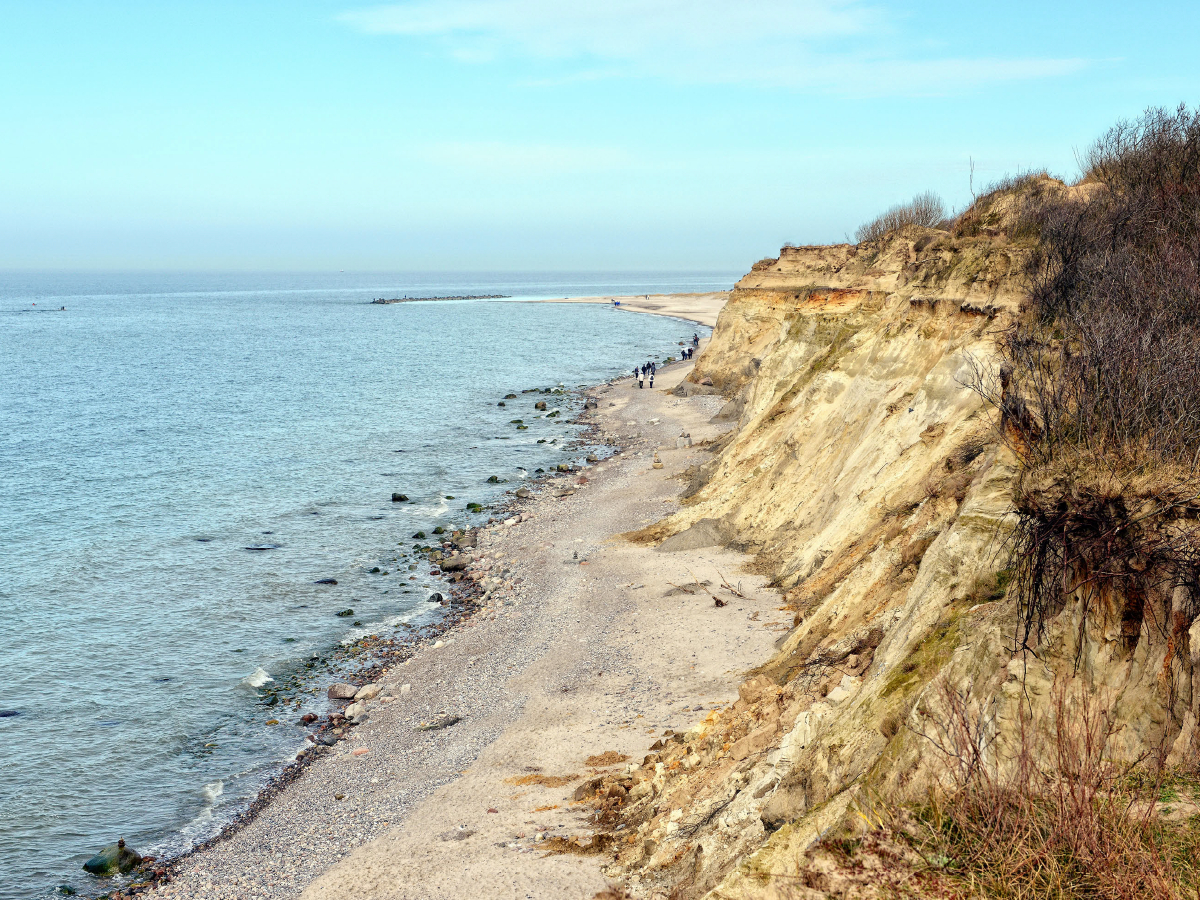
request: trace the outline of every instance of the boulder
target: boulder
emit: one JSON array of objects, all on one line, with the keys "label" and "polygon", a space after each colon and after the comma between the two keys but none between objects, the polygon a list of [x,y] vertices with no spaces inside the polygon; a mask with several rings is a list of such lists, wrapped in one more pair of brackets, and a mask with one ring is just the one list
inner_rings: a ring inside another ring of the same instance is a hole
[{"label": "boulder", "polygon": [[355,693],[354,698],[355,702],[374,699],[382,692],[382,685],[378,683],[372,683],[363,686]]},{"label": "boulder", "polygon": [[535,409],[540,411],[544,411],[547,409],[547,405],[546,401],[539,401],[535,403]]},{"label": "boulder", "polygon": [[365,702],[361,701],[356,701],[345,708],[344,713],[347,719],[354,723],[358,723],[365,720],[367,713],[367,707]]},{"label": "boulder", "polygon": [[521,499],[527,499],[532,495],[528,488],[522,487],[515,491],[515,496]]},{"label": "boulder", "polygon": [[730,749],[730,758],[736,761],[740,761],[752,755],[756,755],[773,746],[777,726],[773,723],[756,730],[734,743]]},{"label": "boulder", "polygon": [[460,571],[466,568],[471,561],[470,557],[460,553],[456,553],[441,561],[440,565],[443,571]]},{"label": "boulder", "polygon": [[335,683],[329,687],[327,694],[329,699],[337,700],[350,699],[354,698],[359,689],[357,686],[346,683]]},{"label": "boulder", "polygon": [[398,502],[408,502],[409,499],[408,496],[402,493],[392,493],[391,497],[391,501],[395,503]]},{"label": "boulder", "polygon": [[126,847],[124,840],[120,839],[116,844],[107,846],[85,863],[83,869],[91,874],[104,877],[120,874],[127,874],[141,864],[143,858],[134,851]]},{"label": "boulder", "polygon": [[599,402],[597,398],[592,397],[588,397],[585,401],[585,409],[597,409],[599,406]]}]

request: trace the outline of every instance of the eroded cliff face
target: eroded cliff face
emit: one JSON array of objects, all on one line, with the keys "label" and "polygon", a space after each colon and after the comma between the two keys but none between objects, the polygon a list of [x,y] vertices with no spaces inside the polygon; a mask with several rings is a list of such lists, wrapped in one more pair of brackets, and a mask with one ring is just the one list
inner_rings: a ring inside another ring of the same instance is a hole
[{"label": "eroded cliff face", "polygon": [[980,367],[992,365],[994,335],[1014,316],[1024,292],[1026,250],[995,236],[956,240],[943,231],[908,229],[875,246],[785,248],[778,260],[764,260],[738,283],[691,378],[729,396],[725,414],[739,425],[696,473],[685,510],[634,537],[656,542],[698,526],[748,548],[776,578],[795,614],[795,626],[778,640],[778,653],[745,683],[739,702],[650,754],[630,775],[629,798],[620,812],[627,827],[613,869],[641,896],[729,898],[792,896],[808,866],[804,853],[819,837],[872,820],[871,805],[918,799],[957,765],[956,754],[981,752],[992,766],[1011,758],[1022,720],[1036,731],[1053,711],[1056,683],[1081,683],[1120,724],[1114,753],[1188,753],[1197,715],[1193,699],[1189,596],[1167,585],[1138,597],[1136,616],[1123,598],[1092,598],[1085,618],[1082,594],[1052,617],[1037,654],[1014,653],[1015,601],[1005,595],[1006,543],[1019,464],[995,439],[995,414],[970,387]]}]

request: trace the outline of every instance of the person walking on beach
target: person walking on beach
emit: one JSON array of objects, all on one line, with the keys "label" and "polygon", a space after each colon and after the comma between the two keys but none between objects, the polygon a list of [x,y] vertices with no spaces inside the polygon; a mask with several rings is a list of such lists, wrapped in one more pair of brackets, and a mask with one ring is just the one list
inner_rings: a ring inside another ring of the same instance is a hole
[{"label": "person walking on beach", "polygon": [[655,368],[652,363],[649,375],[649,385],[652,390],[654,386]]},{"label": "person walking on beach", "polygon": [[645,365],[639,370],[638,377],[638,386],[640,390],[644,387],[645,371]]},{"label": "person walking on beach", "polygon": [[694,333],[692,341],[693,348],[698,348],[699,342],[699,338],[698,334]]}]

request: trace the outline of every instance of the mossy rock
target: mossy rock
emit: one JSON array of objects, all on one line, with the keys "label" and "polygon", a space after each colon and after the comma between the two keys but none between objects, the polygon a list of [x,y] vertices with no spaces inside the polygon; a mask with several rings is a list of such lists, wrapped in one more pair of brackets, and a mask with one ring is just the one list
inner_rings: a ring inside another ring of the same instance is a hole
[{"label": "mossy rock", "polygon": [[134,851],[126,847],[123,838],[115,844],[107,846],[85,863],[83,867],[86,872],[102,877],[107,877],[119,874],[127,874],[139,866],[142,862],[142,857]]},{"label": "mossy rock", "polygon": [[344,617],[342,618],[350,617],[354,615],[354,611],[352,608],[348,608],[336,613],[336,617]]}]

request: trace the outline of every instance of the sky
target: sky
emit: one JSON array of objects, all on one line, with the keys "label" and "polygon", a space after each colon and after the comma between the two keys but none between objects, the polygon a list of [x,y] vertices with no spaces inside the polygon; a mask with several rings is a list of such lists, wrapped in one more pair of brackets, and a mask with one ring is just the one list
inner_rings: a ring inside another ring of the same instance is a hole
[{"label": "sky", "polygon": [[1135,117],[1147,107],[1200,101],[1200,3],[903,2],[856,0],[650,0],[573,3],[562,0],[421,0],[375,5],[347,0],[253,0],[190,2],[0,0],[0,269],[482,271],[740,271],[787,243],[841,242],[880,210],[930,188],[959,209],[987,182],[1029,167],[1075,178],[1076,154],[1119,118]]}]

